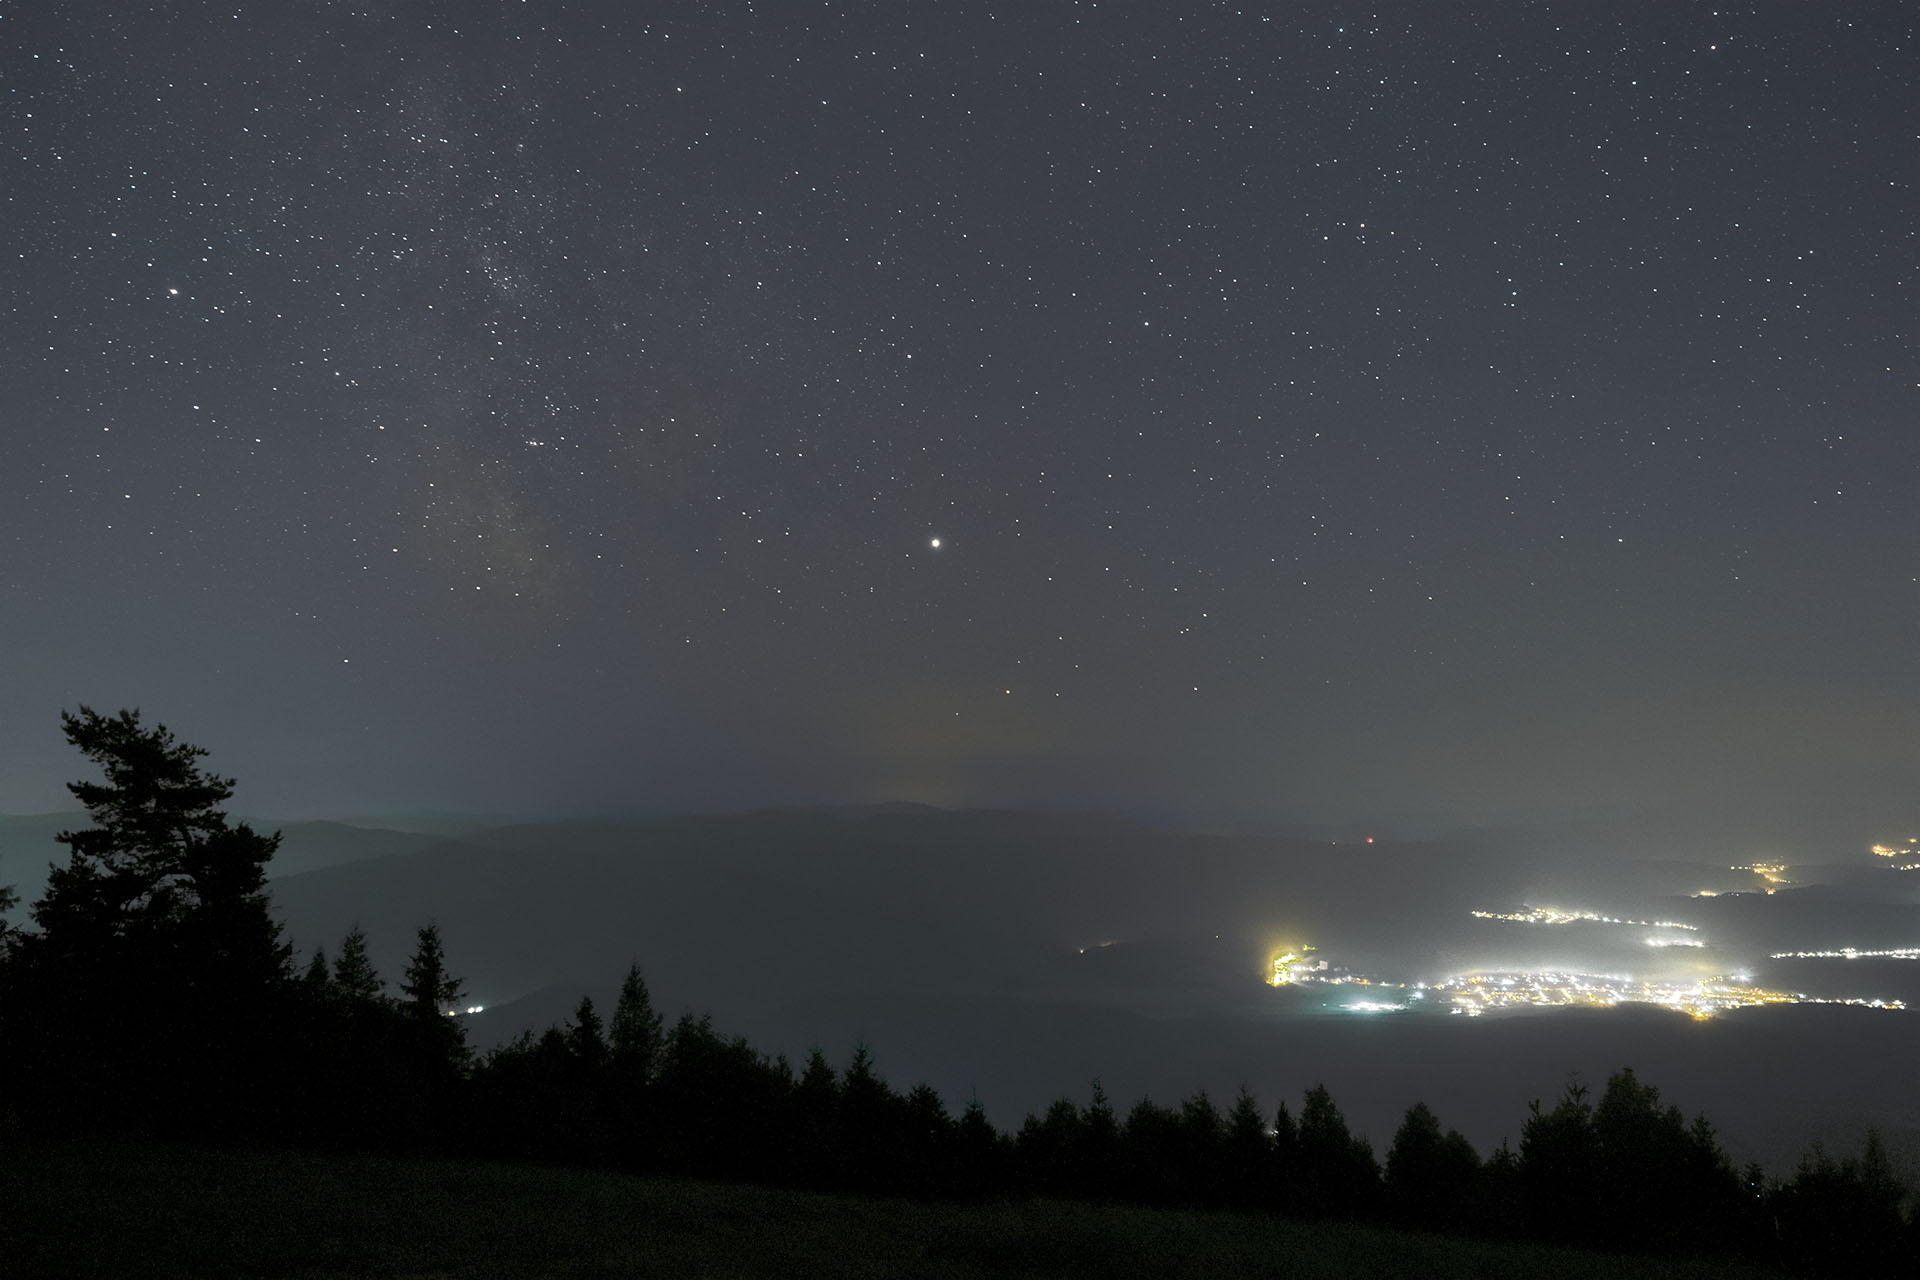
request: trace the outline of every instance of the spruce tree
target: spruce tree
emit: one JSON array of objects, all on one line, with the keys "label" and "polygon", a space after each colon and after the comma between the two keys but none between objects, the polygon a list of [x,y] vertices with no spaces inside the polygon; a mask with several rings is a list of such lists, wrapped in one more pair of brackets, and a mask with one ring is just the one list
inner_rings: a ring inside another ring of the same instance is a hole
[{"label": "spruce tree", "polygon": [[1556,1243],[1587,1243],[1597,1232],[1591,1216],[1602,1198],[1603,1158],[1586,1085],[1570,1081],[1561,1100],[1550,1110],[1543,1109],[1538,1099],[1529,1104],[1529,1115],[1523,1126],[1516,1167],[1528,1229],[1536,1238]]},{"label": "spruce tree", "polygon": [[1351,1134],[1344,1117],[1323,1085],[1316,1085],[1305,1094],[1299,1125],[1300,1170],[1306,1182],[1307,1200],[1317,1212],[1332,1216],[1356,1216],[1370,1211],[1379,1189],[1379,1171],[1368,1142]]},{"label": "spruce tree", "polygon": [[[448,974],[437,924],[430,923],[418,929],[416,949],[407,966],[401,988],[404,998],[399,1009],[403,1019],[425,1034],[419,1043],[424,1063],[437,1072],[449,1069],[456,1073],[465,1067],[469,1054],[463,1019],[454,1010],[443,1010],[441,1006],[458,1002],[464,993],[463,980]],[[439,1087],[450,1088],[443,1078]]]},{"label": "spruce tree", "polygon": [[1082,1113],[1081,1135],[1085,1156],[1083,1172],[1085,1194],[1099,1200],[1109,1199],[1118,1192],[1121,1176],[1120,1125],[1114,1109],[1100,1079],[1096,1078],[1091,1082],[1089,1103]]},{"label": "spruce tree", "polygon": [[650,1090],[664,1063],[663,1018],[654,1007],[639,966],[635,961],[623,981],[608,1029],[609,1112],[614,1130],[614,1152],[629,1167],[645,1166],[655,1159],[650,1133],[652,1118]]},{"label": "spruce tree", "polygon": [[609,1029],[611,1056],[623,1086],[630,1089],[644,1086],[658,1073],[664,1039],[662,1016],[654,1007],[639,965],[635,961],[624,979]]},{"label": "spruce tree", "polygon": [[798,1092],[803,1102],[822,1112],[830,1113],[837,1103],[839,1092],[837,1076],[820,1047],[816,1045],[810,1048],[807,1062],[799,1081]]},{"label": "spruce tree", "polygon": [[442,1006],[459,1000],[463,992],[462,981],[448,973],[437,925],[431,922],[418,930],[415,950],[406,967],[397,1019],[403,1031],[398,1040],[404,1046],[401,1065],[404,1093],[411,1095],[400,1131],[414,1141],[441,1141],[456,1122],[459,1097],[469,1056],[463,1019],[443,1012]]},{"label": "spruce tree", "polygon": [[1282,1100],[1275,1115],[1272,1148],[1271,1174],[1274,1197],[1269,1203],[1282,1212],[1298,1214],[1307,1208],[1300,1193],[1300,1178],[1302,1163],[1298,1126],[1286,1103]]},{"label": "spruce tree", "polygon": [[1388,1152],[1385,1169],[1385,1191],[1390,1212],[1402,1223],[1425,1230],[1443,1230],[1463,1224],[1480,1162],[1470,1143],[1456,1131],[1442,1132],[1438,1118],[1424,1102],[1417,1102],[1408,1110]]},{"label": "spruce tree", "polygon": [[833,1187],[839,1184],[844,1168],[843,1146],[839,1131],[840,1090],[837,1076],[820,1047],[816,1044],[810,1048],[808,1057],[794,1092],[798,1168],[800,1176],[808,1186]]},{"label": "spruce tree", "polygon": [[982,1104],[977,1096],[970,1099],[955,1127],[954,1145],[955,1185],[960,1195],[976,1199],[1004,1191],[1003,1142],[987,1118]]},{"label": "spruce tree", "polygon": [[568,1048],[575,1061],[590,1072],[597,1072],[608,1056],[608,1046],[603,1033],[602,1024],[595,1010],[590,996],[583,995],[574,1015],[572,1024],[567,1030]]},{"label": "spruce tree", "polygon": [[343,938],[339,954],[333,964],[333,984],[340,996],[350,1002],[370,1004],[381,1000],[385,984],[371,963],[368,953],[366,935],[357,921]]},{"label": "spruce tree", "polygon": [[409,960],[401,990],[406,999],[405,1007],[419,1021],[438,1021],[442,1015],[441,1005],[457,1002],[464,992],[463,980],[447,974],[442,945],[436,923],[430,923],[418,929],[416,950]]},{"label": "spruce tree", "polygon": [[1246,1208],[1262,1207],[1269,1202],[1274,1183],[1274,1145],[1258,1103],[1243,1084],[1225,1121],[1229,1182],[1227,1188],[1228,1199],[1235,1205]]},{"label": "spruce tree", "polygon": [[854,1187],[869,1191],[883,1190],[893,1176],[890,1123],[897,1097],[877,1071],[870,1047],[861,1039],[842,1075],[838,1113],[838,1131],[846,1161],[843,1171]]}]

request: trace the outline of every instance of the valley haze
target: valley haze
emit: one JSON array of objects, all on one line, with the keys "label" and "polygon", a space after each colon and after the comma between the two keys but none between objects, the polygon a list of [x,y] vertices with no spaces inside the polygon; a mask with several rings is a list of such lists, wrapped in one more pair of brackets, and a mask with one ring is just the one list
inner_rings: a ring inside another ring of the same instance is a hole
[{"label": "valley haze", "polygon": [[[470,1039],[481,1049],[567,1019],[584,993],[607,1011],[628,963],[639,961],[662,1009],[711,1014],[717,1028],[798,1064],[815,1045],[840,1064],[864,1041],[894,1084],[931,1083],[954,1109],[976,1097],[1002,1129],[1064,1094],[1083,1104],[1096,1077],[1115,1100],[1173,1102],[1203,1089],[1222,1103],[1246,1086],[1268,1111],[1324,1081],[1360,1132],[1382,1150],[1407,1106],[1421,1099],[1485,1153],[1518,1138],[1526,1103],[1629,1065],[1689,1114],[1705,1112],[1734,1158],[1785,1173],[1812,1142],[1845,1151],[1874,1126],[1907,1165],[1920,1153],[1920,1108],[1906,1083],[1920,1047],[1920,1013],[1824,1004],[1729,1009],[1700,1020],[1658,1005],[1497,1009],[1465,1017],[1449,991],[1409,991],[1454,975],[1566,970],[1686,983],[1738,971],[1754,989],[1920,1003],[1920,959],[1773,959],[1781,951],[1898,949],[1920,943],[1920,873],[1896,869],[1914,858],[1840,849],[1767,877],[1734,863],[1541,852],[1543,836],[1489,834],[1429,842],[1196,833],[1108,817],[891,805],[500,824],[453,818],[288,823],[271,890],[298,963],[362,925],[376,966],[393,983],[419,924],[437,920],[454,971],[465,978]],[[0,879],[18,880],[76,814],[0,822]],[[1274,987],[1274,959],[1306,949],[1322,980]]]}]

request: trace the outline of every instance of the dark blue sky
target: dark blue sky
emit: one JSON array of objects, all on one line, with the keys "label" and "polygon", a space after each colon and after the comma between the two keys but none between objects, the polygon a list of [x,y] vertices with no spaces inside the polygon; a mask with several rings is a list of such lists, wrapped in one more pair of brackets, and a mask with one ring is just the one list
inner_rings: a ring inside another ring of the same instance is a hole
[{"label": "dark blue sky", "polygon": [[56,808],[78,766],[58,738],[59,707],[140,705],[240,777],[241,808],[290,814],[421,806],[557,812],[871,799],[1113,808],[1239,819],[1440,824],[1626,817],[1863,835],[1920,820],[1920,365],[1915,356],[1915,14],[1906,4],[1270,6],[946,3],[157,5],[133,16],[50,2],[0,12],[4,298],[0,310],[0,810]]}]

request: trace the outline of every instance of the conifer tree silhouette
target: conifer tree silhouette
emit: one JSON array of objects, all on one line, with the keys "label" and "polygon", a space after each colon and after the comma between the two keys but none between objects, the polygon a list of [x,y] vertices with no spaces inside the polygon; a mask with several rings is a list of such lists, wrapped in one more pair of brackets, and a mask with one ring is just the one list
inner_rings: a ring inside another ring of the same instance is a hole
[{"label": "conifer tree silhouette", "polygon": [[657,1072],[663,1044],[663,1019],[653,1004],[639,965],[636,961],[631,966],[622,984],[609,1029],[611,1057],[622,1088],[629,1089],[643,1088]]},{"label": "conifer tree silhouette", "polygon": [[385,983],[372,965],[368,953],[366,937],[359,923],[355,922],[344,937],[333,967],[334,988],[342,998],[350,1002],[374,1003],[382,1000]]},{"label": "conifer tree silhouette", "polygon": [[1226,1189],[1228,1202],[1242,1208],[1266,1207],[1272,1203],[1274,1192],[1274,1145],[1257,1102],[1243,1084],[1225,1121]]},{"label": "conifer tree silhouette", "polygon": [[573,1015],[572,1025],[567,1029],[568,1048],[583,1070],[590,1075],[598,1073],[605,1063],[609,1052],[601,1022],[595,1010],[590,996],[583,995]]},{"label": "conifer tree silhouette", "polygon": [[417,1020],[437,1022],[443,1015],[442,1005],[458,1001],[465,990],[462,980],[447,973],[443,949],[437,924],[431,922],[418,929],[416,949],[409,961],[400,990],[406,998],[405,1007]]},{"label": "conifer tree silhouette", "polygon": [[1536,1239],[1565,1243],[1589,1240],[1594,1232],[1589,1216],[1602,1193],[1600,1152],[1587,1086],[1573,1080],[1552,1110],[1544,1110],[1538,1100],[1531,1102],[1523,1129],[1516,1167],[1527,1231]]},{"label": "conifer tree silhouette", "polygon": [[402,1131],[398,1136],[411,1143],[441,1142],[451,1126],[464,1071],[470,1059],[463,1018],[441,1007],[458,1001],[465,991],[462,980],[448,973],[437,923],[430,922],[417,930],[416,947],[404,973],[400,1014],[406,1031],[399,1038],[403,1048],[404,1086],[409,1097],[399,1122]]},{"label": "conifer tree silhouette", "polygon": [[1390,1214],[1399,1222],[1425,1231],[1464,1227],[1479,1161],[1470,1143],[1457,1131],[1442,1132],[1438,1118],[1424,1102],[1417,1102],[1408,1110],[1388,1152],[1385,1170],[1385,1190]]},{"label": "conifer tree silhouette", "polygon": [[280,839],[231,822],[222,806],[232,793],[232,781],[201,768],[206,750],[177,740],[165,726],[143,727],[138,710],[106,717],[85,706],[60,716],[65,737],[105,776],[67,785],[94,825],[60,832],[55,839],[69,849],[66,864],[51,864],[45,893],[31,911],[39,930],[16,940],[21,971],[14,1015],[34,1024],[36,1061],[28,1070],[45,1090],[39,1101],[74,1122],[208,1135],[255,1121],[274,1091],[268,1078],[277,1050],[276,998],[290,977],[291,952],[267,906],[264,869]]},{"label": "conifer tree silhouette", "polygon": [[1299,1123],[1300,1176],[1306,1200],[1316,1212],[1338,1217],[1361,1216],[1373,1210],[1379,1189],[1379,1171],[1368,1142],[1352,1135],[1344,1118],[1324,1085],[1316,1085],[1306,1093]]}]

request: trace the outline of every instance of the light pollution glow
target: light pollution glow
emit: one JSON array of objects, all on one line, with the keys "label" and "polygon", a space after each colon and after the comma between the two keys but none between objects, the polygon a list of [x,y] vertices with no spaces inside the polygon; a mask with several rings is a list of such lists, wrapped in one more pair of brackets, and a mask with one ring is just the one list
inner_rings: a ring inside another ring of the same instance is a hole
[{"label": "light pollution glow", "polygon": [[[1381,982],[1330,968],[1326,959],[1308,960],[1312,946],[1276,951],[1267,980],[1270,986],[1353,986],[1409,993],[1398,1001],[1362,997],[1341,1007],[1355,1013],[1372,1013],[1407,1010],[1417,1004],[1445,1004],[1451,1013],[1478,1016],[1491,1010],[1571,1006],[1610,1007],[1632,1003],[1672,1008],[1700,1020],[1736,1008],[1794,1004],[1834,1004],[1904,1011],[1904,1001],[1866,997],[1820,997],[1753,986],[1746,974],[1716,975],[1689,982],[1583,972],[1574,968],[1527,971],[1494,970],[1442,978],[1435,982]],[[1553,926],[1582,922],[1700,933],[1698,926],[1682,922],[1624,919],[1586,910],[1529,906],[1518,912],[1471,911],[1473,918],[1531,925]],[[1920,960],[1920,946],[1872,950],[1847,947],[1835,950],[1774,952],[1770,959],[1883,958]],[[1772,895],[1776,886],[1789,884],[1784,864],[1758,862],[1729,868],[1761,875]],[[1701,948],[1707,944],[1699,937],[1655,935],[1643,939],[1647,946]],[[1917,851],[1876,843],[1870,852],[1888,858]]]},{"label": "light pollution glow", "polygon": [[1300,955],[1289,951],[1275,958],[1269,986],[1353,986],[1410,993],[1397,1004],[1364,998],[1341,1007],[1367,1013],[1409,1009],[1414,1002],[1444,1001],[1452,1013],[1476,1016],[1495,1010],[1581,1006],[1609,1008],[1624,1004],[1648,1004],[1674,1009],[1699,1020],[1737,1008],[1795,1004],[1837,1004],[1889,1010],[1905,1010],[1904,1001],[1859,997],[1820,997],[1759,987],[1747,983],[1741,975],[1718,975],[1692,983],[1674,983],[1622,975],[1553,970],[1536,971],[1494,971],[1449,977],[1434,983],[1379,982],[1328,969],[1325,960],[1303,968]]}]

